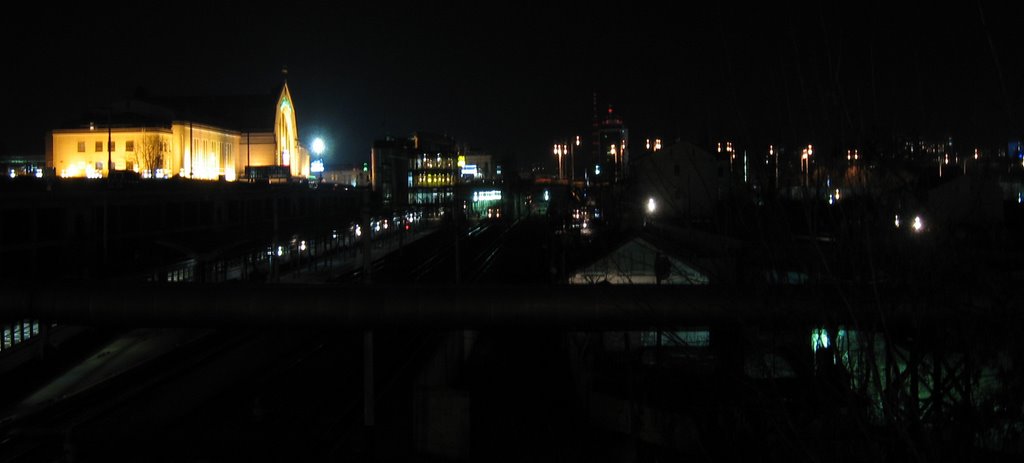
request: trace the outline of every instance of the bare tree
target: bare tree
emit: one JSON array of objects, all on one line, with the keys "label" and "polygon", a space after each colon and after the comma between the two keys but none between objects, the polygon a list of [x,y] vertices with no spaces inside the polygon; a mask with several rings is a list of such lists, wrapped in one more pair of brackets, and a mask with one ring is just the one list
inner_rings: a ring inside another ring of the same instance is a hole
[{"label": "bare tree", "polygon": [[136,148],[136,156],[141,170],[148,171],[151,178],[156,176],[156,170],[163,167],[163,159],[162,142],[158,134],[144,134],[140,144]]}]

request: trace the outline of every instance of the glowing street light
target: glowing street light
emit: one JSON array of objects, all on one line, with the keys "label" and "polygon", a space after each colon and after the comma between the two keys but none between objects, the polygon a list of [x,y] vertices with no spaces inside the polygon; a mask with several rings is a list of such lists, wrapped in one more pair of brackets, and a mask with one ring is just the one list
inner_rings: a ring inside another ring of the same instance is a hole
[{"label": "glowing street light", "polygon": [[[736,155],[736,151],[734,149],[732,141],[726,141],[725,150],[729,159],[729,169],[730,175],[733,171],[733,166]],[[719,144],[719,152],[721,152],[721,147]]]},{"label": "glowing street light", "polygon": [[807,154],[807,150],[805,147],[803,154],[800,155],[800,170],[804,171],[804,186],[807,186],[807,169],[809,162],[809,155]]},{"label": "glowing street light", "polygon": [[809,185],[809,169],[811,158],[813,154],[813,146],[808,143],[807,147],[802,150],[801,161],[801,166],[804,172],[805,176],[805,187]]},{"label": "glowing street light", "polygon": [[562,156],[567,154],[568,151],[565,145],[555,144],[553,152],[558,158],[558,178],[561,179],[563,178],[563,169]]},{"label": "glowing street light", "polygon": [[914,232],[920,233],[923,230],[924,226],[923,222],[920,216],[915,216],[912,226]]},{"label": "glowing street light", "polygon": [[656,210],[657,206],[654,198],[653,197],[649,197],[646,207],[648,214],[653,214]]},{"label": "glowing street light", "polygon": [[[979,158],[979,149],[975,147],[973,155],[973,158],[976,162]],[[963,171],[965,175],[967,172],[967,167],[968,159],[965,158],[963,162]]]},{"label": "glowing street light", "polygon": [[311,162],[310,171],[319,174],[322,181],[322,174],[324,170],[322,155],[326,148],[326,145],[322,138],[318,137],[312,141],[312,149],[318,158]]},{"label": "glowing street light", "polygon": [[581,143],[580,135],[575,135],[575,144],[570,146],[570,179],[574,184],[575,178],[575,154],[574,156],[575,147],[579,147]]}]

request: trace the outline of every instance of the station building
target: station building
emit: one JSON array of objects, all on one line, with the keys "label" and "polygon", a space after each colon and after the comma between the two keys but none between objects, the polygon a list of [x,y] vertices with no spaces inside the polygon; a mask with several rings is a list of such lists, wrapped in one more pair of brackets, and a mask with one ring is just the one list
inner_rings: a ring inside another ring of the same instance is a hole
[{"label": "station building", "polygon": [[294,103],[286,82],[276,95],[258,96],[161,98],[139,97],[113,104],[106,114],[97,113],[78,127],[53,130],[47,141],[45,155],[46,165],[59,177],[108,177],[111,171],[134,171],[145,177],[168,178],[178,176],[185,178],[234,181],[266,168],[304,178],[310,175],[310,156],[299,140]]}]

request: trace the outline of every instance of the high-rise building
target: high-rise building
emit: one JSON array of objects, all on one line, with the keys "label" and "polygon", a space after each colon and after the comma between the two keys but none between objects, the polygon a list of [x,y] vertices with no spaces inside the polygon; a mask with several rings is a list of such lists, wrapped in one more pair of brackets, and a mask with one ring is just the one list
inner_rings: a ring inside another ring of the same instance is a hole
[{"label": "high-rise building", "polygon": [[592,181],[603,182],[601,181],[619,182],[624,180],[627,174],[629,158],[628,135],[628,130],[620,116],[614,113],[613,107],[609,106],[606,113],[599,117],[595,113],[594,124],[594,131],[592,140],[594,166],[588,166],[588,172],[591,176]]}]

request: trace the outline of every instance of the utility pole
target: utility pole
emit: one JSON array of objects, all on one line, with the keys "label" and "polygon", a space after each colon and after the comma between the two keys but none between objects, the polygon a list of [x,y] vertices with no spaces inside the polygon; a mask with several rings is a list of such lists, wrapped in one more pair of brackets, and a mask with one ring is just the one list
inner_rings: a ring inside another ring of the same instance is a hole
[{"label": "utility pole", "polygon": [[369,189],[363,188],[361,212],[361,229],[362,260],[363,272],[362,279],[364,283],[368,285],[371,281],[372,261],[372,230],[370,226],[370,193]]},{"label": "utility pole", "polygon": [[575,178],[575,157],[574,153],[575,151],[575,147],[580,146],[580,137],[578,134],[575,138],[575,143],[570,145],[570,178],[572,183],[574,184]]},{"label": "utility pole", "polygon": [[279,261],[282,256],[278,254],[279,249],[278,240],[278,202],[279,198],[273,196],[272,201],[273,226],[272,249],[271,259],[269,260],[270,266],[270,272],[271,276],[270,281],[277,282],[279,281],[280,263]]},{"label": "utility pole", "polygon": [[[365,330],[363,338],[363,420],[367,450],[367,454],[372,449],[374,437],[375,413],[374,355],[373,330]],[[370,190],[364,188],[362,198],[361,219],[363,230],[362,236],[363,260],[363,283],[368,287],[371,282],[372,259],[371,255],[372,249],[372,230],[370,226]]]},{"label": "utility pole", "polygon": [[108,108],[108,134],[107,149],[108,159],[107,166],[108,174],[107,173],[108,180],[113,171],[112,158],[112,126],[111,128],[112,120],[112,108]]},{"label": "utility pole", "polygon": [[455,272],[455,285],[459,285],[461,280],[460,239],[459,214],[461,210],[458,199],[457,188],[459,176],[458,167],[456,164],[453,171],[452,186],[452,220],[454,231],[454,250]]}]

